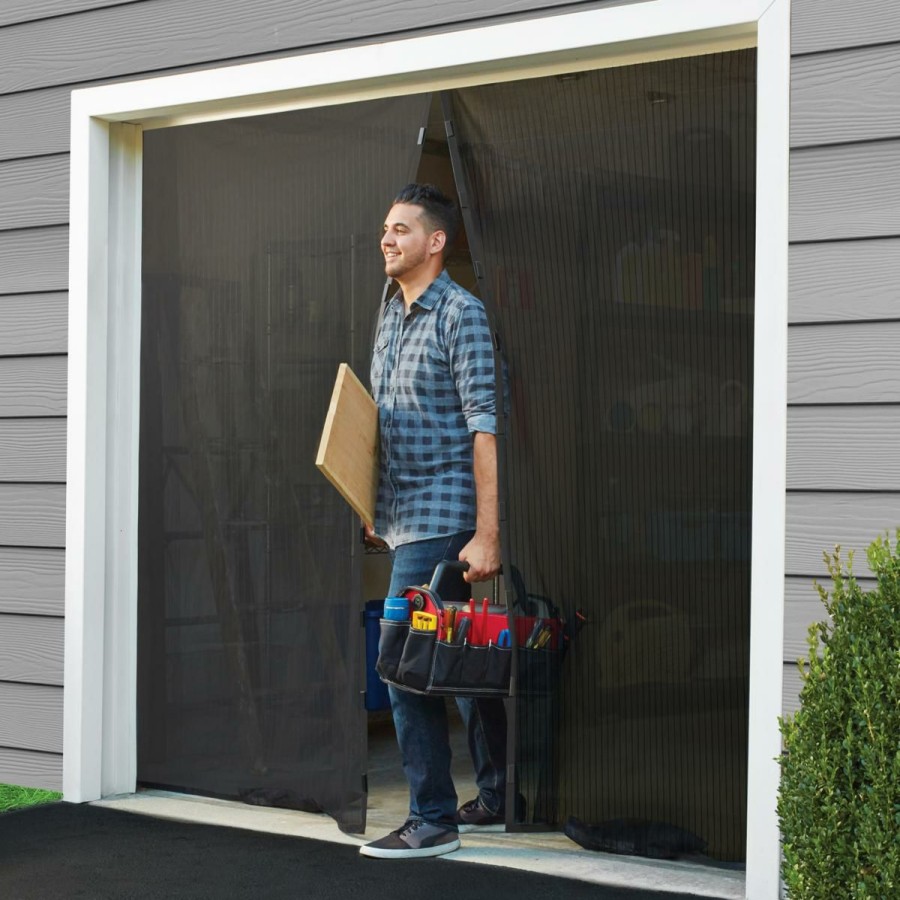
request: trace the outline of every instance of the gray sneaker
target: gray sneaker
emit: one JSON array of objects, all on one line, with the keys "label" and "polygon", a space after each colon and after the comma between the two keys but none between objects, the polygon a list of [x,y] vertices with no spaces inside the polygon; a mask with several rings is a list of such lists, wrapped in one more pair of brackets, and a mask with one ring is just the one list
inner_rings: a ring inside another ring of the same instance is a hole
[{"label": "gray sneaker", "polygon": [[369,857],[391,859],[435,857],[455,851],[461,846],[457,831],[450,828],[434,825],[418,820],[411,819],[385,837],[360,847],[360,854]]},{"label": "gray sneaker", "polygon": [[473,831],[505,831],[505,816],[503,812],[493,813],[486,809],[482,804],[480,798],[476,798],[462,805],[457,811],[456,820],[460,833],[467,833]]}]

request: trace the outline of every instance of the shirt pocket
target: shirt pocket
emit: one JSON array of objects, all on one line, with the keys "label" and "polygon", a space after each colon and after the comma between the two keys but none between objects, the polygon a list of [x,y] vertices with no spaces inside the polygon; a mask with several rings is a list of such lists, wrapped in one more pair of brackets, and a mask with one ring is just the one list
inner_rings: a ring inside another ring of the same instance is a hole
[{"label": "shirt pocket", "polygon": [[383,375],[387,358],[388,348],[390,341],[387,337],[376,340],[373,351],[370,371],[371,381],[373,389],[377,388],[377,383]]}]

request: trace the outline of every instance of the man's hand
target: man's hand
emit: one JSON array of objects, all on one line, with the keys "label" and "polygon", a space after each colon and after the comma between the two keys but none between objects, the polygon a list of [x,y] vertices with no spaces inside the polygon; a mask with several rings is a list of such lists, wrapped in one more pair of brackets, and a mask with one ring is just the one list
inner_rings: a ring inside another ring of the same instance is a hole
[{"label": "man's hand", "polygon": [[477,531],[472,539],[459,553],[459,560],[469,562],[469,568],[464,574],[465,581],[469,583],[475,583],[489,580],[499,573],[501,566],[500,544],[499,535],[487,536]]},{"label": "man's hand", "polygon": [[378,549],[383,549],[387,547],[386,542],[376,535],[372,525],[368,523],[363,523],[364,527],[364,543]]}]

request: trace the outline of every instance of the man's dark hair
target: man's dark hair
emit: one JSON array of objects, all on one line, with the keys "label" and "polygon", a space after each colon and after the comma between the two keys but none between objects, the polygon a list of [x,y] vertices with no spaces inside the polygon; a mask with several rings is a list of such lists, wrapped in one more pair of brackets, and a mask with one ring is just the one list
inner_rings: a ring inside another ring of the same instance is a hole
[{"label": "man's dark hair", "polygon": [[392,204],[404,203],[421,207],[429,228],[433,231],[441,230],[446,234],[445,257],[456,239],[460,226],[460,214],[456,203],[441,192],[441,190],[432,184],[410,183],[400,190]]}]

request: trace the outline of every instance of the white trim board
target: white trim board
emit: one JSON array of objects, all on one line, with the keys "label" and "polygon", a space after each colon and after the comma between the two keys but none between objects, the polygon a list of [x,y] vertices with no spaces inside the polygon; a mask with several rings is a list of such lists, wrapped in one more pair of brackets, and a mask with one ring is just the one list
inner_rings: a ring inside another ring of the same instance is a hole
[{"label": "white trim board", "polygon": [[751,609],[751,680],[749,762],[747,896],[757,900],[778,896],[779,833],[775,808],[781,703],[785,487],[789,49],[789,0],[650,0],[646,2],[488,26],[80,90],[72,93],[69,308],[69,390],[67,486],[66,637],[63,781],[66,800],[78,802],[134,791],[136,775],[137,478],[140,320],[141,130],[386,96],[758,46],[757,220],[766,226],[757,230],[755,415],[768,426],[754,431]]}]

